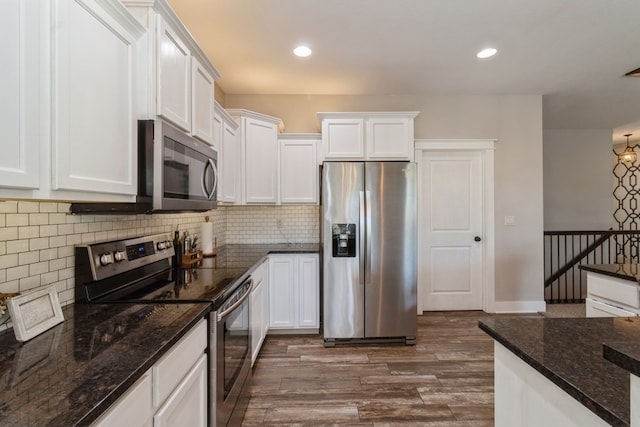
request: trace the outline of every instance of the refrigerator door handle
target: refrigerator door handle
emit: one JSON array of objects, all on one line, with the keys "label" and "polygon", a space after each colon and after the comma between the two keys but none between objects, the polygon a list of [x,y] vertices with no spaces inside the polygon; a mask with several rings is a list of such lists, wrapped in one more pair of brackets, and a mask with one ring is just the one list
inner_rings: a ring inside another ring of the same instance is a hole
[{"label": "refrigerator door handle", "polygon": [[366,232],[365,239],[365,280],[364,278],[365,285],[370,284],[371,272],[371,205],[371,191],[367,190],[365,193],[365,228]]},{"label": "refrigerator door handle", "polygon": [[365,271],[365,248],[366,242],[365,238],[366,222],[366,215],[365,192],[360,190],[359,195],[359,249],[358,253],[359,265],[359,275],[361,284],[364,285],[366,280]]}]

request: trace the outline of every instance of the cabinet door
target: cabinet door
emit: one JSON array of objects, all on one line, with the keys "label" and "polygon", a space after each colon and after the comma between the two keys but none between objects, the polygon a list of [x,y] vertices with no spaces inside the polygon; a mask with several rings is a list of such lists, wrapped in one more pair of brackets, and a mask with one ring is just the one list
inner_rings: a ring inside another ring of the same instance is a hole
[{"label": "cabinet door", "polygon": [[388,118],[369,118],[366,122],[366,147],[367,159],[374,160],[409,160],[413,158],[413,119],[397,117],[392,117]]},{"label": "cabinet door", "polygon": [[207,356],[203,354],[184,379],[176,388],[159,410],[156,413],[154,417],[154,427],[181,427],[185,426],[196,427],[207,427]]},{"label": "cabinet door", "polygon": [[191,102],[191,75],[190,71],[191,61],[191,55],[187,46],[181,41],[179,37],[162,18],[158,15],[157,66],[157,114],[161,116],[187,132],[191,132],[191,116],[190,112]]},{"label": "cabinet door", "polygon": [[202,67],[196,58],[192,58],[192,134],[199,139],[213,145],[214,135],[213,110],[214,80],[204,67]]},{"label": "cabinet door", "polygon": [[43,71],[37,67],[39,48],[39,29],[38,14],[39,0],[3,0],[0,4],[0,55],[3,59],[3,64],[0,70],[0,93],[3,99],[0,103],[0,133],[3,137],[2,144],[2,154],[0,158],[0,180],[2,187],[25,188],[39,188],[39,182],[39,105],[39,74]]},{"label": "cabinet door", "polygon": [[250,118],[243,118],[244,158],[244,187],[245,203],[250,204],[254,203],[261,204],[275,204],[277,200],[277,125]]},{"label": "cabinet door", "polygon": [[221,154],[222,158],[220,175],[221,175],[219,194],[219,201],[229,203],[239,203],[239,189],[240,187],[239,180],[240,158],[239,141],[236,128],[223,121],[221,133]]},{"label": "cabinet door", "polygon": [[59,0],[52,3],[52,20],[55,24],[52,28],[52,167],[53,177],[52,188],[133,195],[136,194],[137,138],[135,90],[136,86],[136,43],[143,31],[141,26],[119,2],[108,3],[95,0],[71,1]]},{"label": "cabinet door", "polygon": [[296,313],[295,306],[294,259],[290,256],[286,256],[270,255],[269,260],[269,329],[276,329],[280,328],[289,329],[293,328],[297,325],[295,319]]},{"label": "cabinet door", "polygon": [[92,425],[92,427],[128,426],[133,427],[150,427],[152,423],[151,381],[151,373],[147,372],[132,386],[96,421]]},{"label": "cabinet door", "polygon": [[250,298],[251,315],[250,316],[251,329],[252,367],[256,359],[262,344],[263,338],[263,327],[262,329],[263,316],[264,280],[254,277],[254,285]]},{"label": "cabinet door", "polygon": [[318,202],[318,177],[319,173],[318,166],[317,153],[318,141],[312,140],[279,140],[280,164],[280,202],[283,204],[314,204]]},{"label": "cabinet door", "polygon": [[296,326],[302,328],[319,328],[319,291],[318,268],[318,255],[297,255],[297,279],[296,288],[298,295],[298,306]]},{"label": "cabinet door", "polygon": [[364,160],[365,156],[364,127],[364,120],[357,118],[345,118],[343,119],[326,119],[322,121],[322,139],[324,155],[324,160]]}]

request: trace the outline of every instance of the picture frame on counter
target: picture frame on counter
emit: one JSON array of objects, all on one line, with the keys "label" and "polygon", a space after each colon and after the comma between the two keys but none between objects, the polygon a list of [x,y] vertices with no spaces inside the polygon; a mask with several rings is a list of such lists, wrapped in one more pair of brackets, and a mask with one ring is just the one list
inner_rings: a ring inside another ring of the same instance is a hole
[{"label": "picture frame on counter", "polygon": [[21,294],[12,298],[7,301],[7,305],[11,318],[15,335],[18,341],[27,341],[60,323],[64,321],[64,319],[55,286],[48,287]]}]

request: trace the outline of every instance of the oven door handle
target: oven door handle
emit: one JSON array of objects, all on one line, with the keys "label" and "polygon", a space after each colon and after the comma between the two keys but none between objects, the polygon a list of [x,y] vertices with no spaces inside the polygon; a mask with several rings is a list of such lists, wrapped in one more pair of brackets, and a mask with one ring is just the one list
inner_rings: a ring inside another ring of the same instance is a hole
[{"label": "oven door handle", "polygon": [[253,286],[253,281],[251,277],[244,282],[241,286],[242,287],[247,283],[249,283],[249,286],[247,286],[246,292],[234,303],[229,307],[217,315],[217,321],[219,322],[229,314],[232,312],[239,306],[249,297],[251,290]]}]

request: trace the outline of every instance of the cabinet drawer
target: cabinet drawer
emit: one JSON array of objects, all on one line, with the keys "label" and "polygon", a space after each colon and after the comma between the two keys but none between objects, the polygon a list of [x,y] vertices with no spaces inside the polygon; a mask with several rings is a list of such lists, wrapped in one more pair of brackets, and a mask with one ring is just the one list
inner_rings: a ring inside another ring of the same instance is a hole
[{"label": "cabinet drawer", "polygon": [[207,331],[206,320],[203,319],[166,354],[152,367],[153,377],[153,401],[154,407],[161,405],[194,365],[204,352],[207,344]]},{"label": "cabinet drawer", "polygon": [[598,301],[594,300],[590,298],[586,298],[586,317],[590,318],[597,317],[631,317],[638,316],[638,314]]},{"label": "cabinet drawer", "polygon": [[634,282],[605,276],[597,274],[589,273],[587,277],[587,287],[588,295],[598,297],[597,299],[603,298],[616,303],[635,308],[640,308],[640,294],[638,284]]}]

